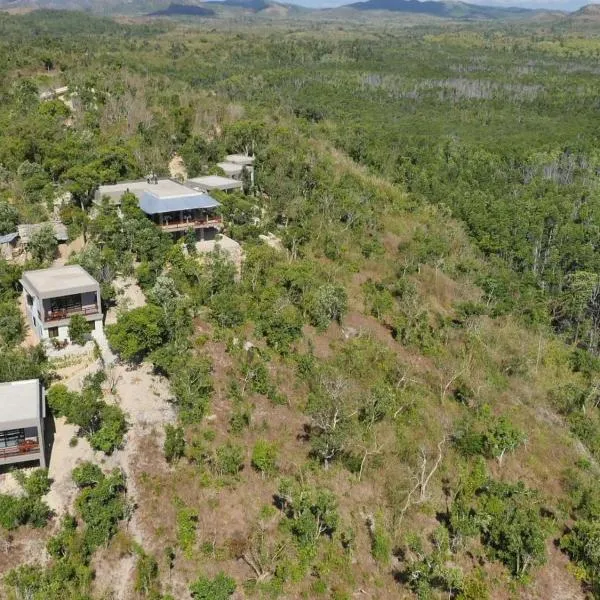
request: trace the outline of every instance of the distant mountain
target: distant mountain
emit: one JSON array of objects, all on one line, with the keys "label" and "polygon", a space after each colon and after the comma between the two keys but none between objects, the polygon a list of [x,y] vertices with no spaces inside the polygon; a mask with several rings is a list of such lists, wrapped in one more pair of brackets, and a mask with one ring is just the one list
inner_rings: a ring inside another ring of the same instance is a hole
[{"label": "distant mountain", "polygon": [[596,22],[600,22],[600,4],[589,4],[570,14],[570,19],[580,21]]},{"label": "distant mountain", "polygon": [[269,7],[271,3],[265,0],[222,0],[218,2],[219,5],[242,8],[254,12],[258,12],[263,10]]},{"label": "distant mountain", "polygon": [[215,11],[209,8],[205,8],[204,6],[190,5],[171,3],[167,8],[150,13],[148,16],[178,16],[182,15],[195,16],[215,16]]},{"label": "distant mountain", "polygon": [[[0,10],[38,9],[43,8],[87,11],[108,16],[113,15],[140,15],[166,17],[183,15],[205,17],[221,17],[230,18],[240,14],[264,16],[274,18],[285,18],[297,16],[331,17],[339,19],[350,19],[359,14],[380,11],[392,13],[408,13],[450,19],[500,19],[520,17],[527,18],[544,17],[548,11],[496,6],[482,6],[454,0],[364,0],[336,8],[322,9],[313,9],[275,0],[169,0],[0,0]],[[589,5],[570,15],[577,22],[585,21],[591,23],[600,19],[600,5]],[[565,15],[552,14],[555,19]]]},{"label": "distant mountain", "polygon": [[347,5],[333,11],[351,9],[359,11],[384,11],[423,14],[439,17],[461,19],[465,18],[482,19],[494,19],[527,15],[537,12],[530,9],[515,7],[504,7],[476,5],[458,1],[412,0],[367,0]]},{"label": "distant mountain", "polygon": [[218,6],[234,9],[240,9],[246,12],[257,13],[262,13],[266,15],[277,16],[284,16],[295,13],[304,12],[311,12],[311,9],[302,7],[295,4],[278,2],[271,0],[211,0],[211,4]]}]

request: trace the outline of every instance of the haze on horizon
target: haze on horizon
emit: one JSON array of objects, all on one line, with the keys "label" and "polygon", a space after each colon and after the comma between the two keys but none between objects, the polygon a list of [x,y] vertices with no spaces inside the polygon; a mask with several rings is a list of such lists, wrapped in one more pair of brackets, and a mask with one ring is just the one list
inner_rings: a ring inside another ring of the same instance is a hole
[{"label": "haze on horizon", "polygon": [[[477,4],[491,6],[502,6],[506,7],[511,6],[536,9],[546,9],[568,11],[573,11],[593,2],[583,0],[463,0],[472,4]],[[340,0],[292,0],[293,4],[314,8],[330,8],[345,5],[357,0],[344,1]]]}]

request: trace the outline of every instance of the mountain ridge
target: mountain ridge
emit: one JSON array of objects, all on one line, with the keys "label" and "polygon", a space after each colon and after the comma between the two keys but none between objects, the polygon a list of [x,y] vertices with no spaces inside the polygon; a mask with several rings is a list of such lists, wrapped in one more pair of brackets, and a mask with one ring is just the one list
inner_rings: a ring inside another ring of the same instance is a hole
[{"label": "mountain ridge", "polygon": [[304,6],[291,2],[279,2],[272,0],[184,0],[175,3],[168,0],[0,0],[0,10],[29,9],[79,10],[106,15],[133,15],[157,17],[166,17],[179,15],[217,17],[224,13],[228,14],[240,12],[269,16],[288,16],[296,13],[313,14],[317,17],[322,15],[351,17],[363,13],[374,13],[378,11],[394,14],[409,14],[422,15],[451,20],[496,20],[533,17],[542,14],[590,20],[600,19],[600,4],[589,4],[574,11],[562,11],[528,8],[513,6],[479,5],[457,0],[362,0],[335,7],[313,8]]}]

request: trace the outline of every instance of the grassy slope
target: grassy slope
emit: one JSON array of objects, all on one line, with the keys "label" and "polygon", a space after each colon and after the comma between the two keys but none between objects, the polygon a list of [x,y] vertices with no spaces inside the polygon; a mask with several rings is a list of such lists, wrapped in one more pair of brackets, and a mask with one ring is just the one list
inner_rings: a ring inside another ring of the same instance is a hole
[{"label": "grassy slope", "polygon": [[[377,598],[398,598],[394,572],[401,564],[380,565],[371,556],[366,514],[378,514],[392,533],[395,546],[400,547],[409,532],[427,533],[436,527],[435,513],[445,508],[442,481],[454,486],[464,462],[447,444],[443,463],[431,486],[426,502],[410,512],[399,527],[397,512],[422,448],[431,456],[438,441],[452,433],[453,423],[468,411],[451,398],[452,384],[442,399],[441,390],[456,373],[476,392],[474,402],[488,402],[496,414],[507,414],[527,435],[527,444],[502,463],[488,462],[489,471],[500,480],[522,482],[541,491],[547,506],[558,506],[564,493],[561,486],[562,473],[582,455],[562,422],[547,406],[547,391],[574,376],[565,368],[567,348],[550,335],[529,331],[509,318],[474,317],[462,328],[448,330],[443,348],[429,356],[394,342],[387,327],[365,312],[360,284],[370,277],[378,281],[392,275],[407,256],[397,248],[402,241],[409,249],[414,231],[425,223],[445,228],[452,240],[452,252],[443,269],[451,274],[457,265],[478,260],[458,223],[447,222],[426,206],[415,210],[401,209],[387,216],[382,237],[387,251],[383,259],[366,260],[354,257],[358,264],[356,272],[345,277],[351,303],[343,328],[333,324],[324,334],[306,327],[304,349],[310,344],[319,360],[332,360],[349,345],[348,330],[356,331],[397,364],[399,370],[410,382],[406,389],[407,411],[382,426],[377,433],[383,453],[368,463],[362,481],[337,464],[327,471],[313,465],[304,475],[316,484],[336,491],[343,522],[356,533],[356,548],[352,562],[348,563],[327,543],[322,546],[323,576],[330,592],[364,589]],[[212,414],[203,426],[188,431],[188,439],[201,439],[207,429],[216,432],[215,445],[233,439],[247,449],[246,462],[238,481],[227,485],[198,474],[197,466],[181,464],[173,471],[151,457],[161,453],[150,435],[147,454],[140,458],[138,484],[142,492],[138,504],[149,534],[147,547],[159,557],[165,545],[176,545],[174,496],[199,510],[198,547],[189,558],[178,559],[171,581],[180,591],[199,569],[212,573],[224,569],[241,583],[253,576],[248,566],[234,557],[236,547],[247,538],[263,507],[271,504],[278,477],[264,479],[249,467],[249,453],[256,439],[269,439],[280,447],[280,475],[297,475],[306,461],[309,447],[302,437],[307,387],[297,376],[290,360],[273,359],[270,372],[290,402],[287,406],[275,406],[263,396],[252,395],[252,425],[240,435],[231,435],[228,425],[233,407],[226,388],[232,376],[239,379],[239,352],[229,351],[224,341],[208,341],[200,351],[213,358],[215,387]],[[455,302],[478,299],[480,293],[467,276],[450,276],[426,265],[412,277],[418,291],[417,301],[432,317],[453,318]],[[552,589],[577,594],[578,585],[565,570],[566,559],[548,543],[549,563],[535,575],[525,597],[545,597]],[[377,187],[390,187],[321,143],[314,142],[319,151],[333,156],[341,173],[352,172]],[[496,597],[503,597],[511,585],[505,571],[494,563],[486,567]],[[310,576],[285,586],[285,592],[296,598],[303,593],[310,595],[315,578]],[[468,571],[476,566],[476,560],[461,556],[461,565]],[[267,525],[275,536],[279,521],[274,515]],[[202,321],[198,331],[211,336],[209,327]]]}]

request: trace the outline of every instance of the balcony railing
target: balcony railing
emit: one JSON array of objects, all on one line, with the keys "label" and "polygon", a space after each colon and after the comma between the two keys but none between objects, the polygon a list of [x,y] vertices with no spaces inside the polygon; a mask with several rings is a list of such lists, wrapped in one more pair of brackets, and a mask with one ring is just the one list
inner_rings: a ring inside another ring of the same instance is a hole
[{"label": "balcony railing", "polygon": [[22,456],[28,454],[35,454],[40,452],[40,446],[38,440],[24,440],[16,445],[3,448],[0,448],[0,461]]},{"label": "balcony railing", "polygon": [[179,220],[172,220],[167,223],[164,223],[159,226],[165,231],[184,231],[190,228],[194,229],[206,227],[217,227],[221,226],[223,222],[222,217],[213,217],[215,218],[201,219],[190,219],[181,221]]},{"label": "balcony railing", "polygon": [[86,315],[93,314],[97,314],[99,310],[97,305],[88,305],[90,306],[74,307],[45,311],[45,322],[49,322],[63,320],[77,314]]}]

